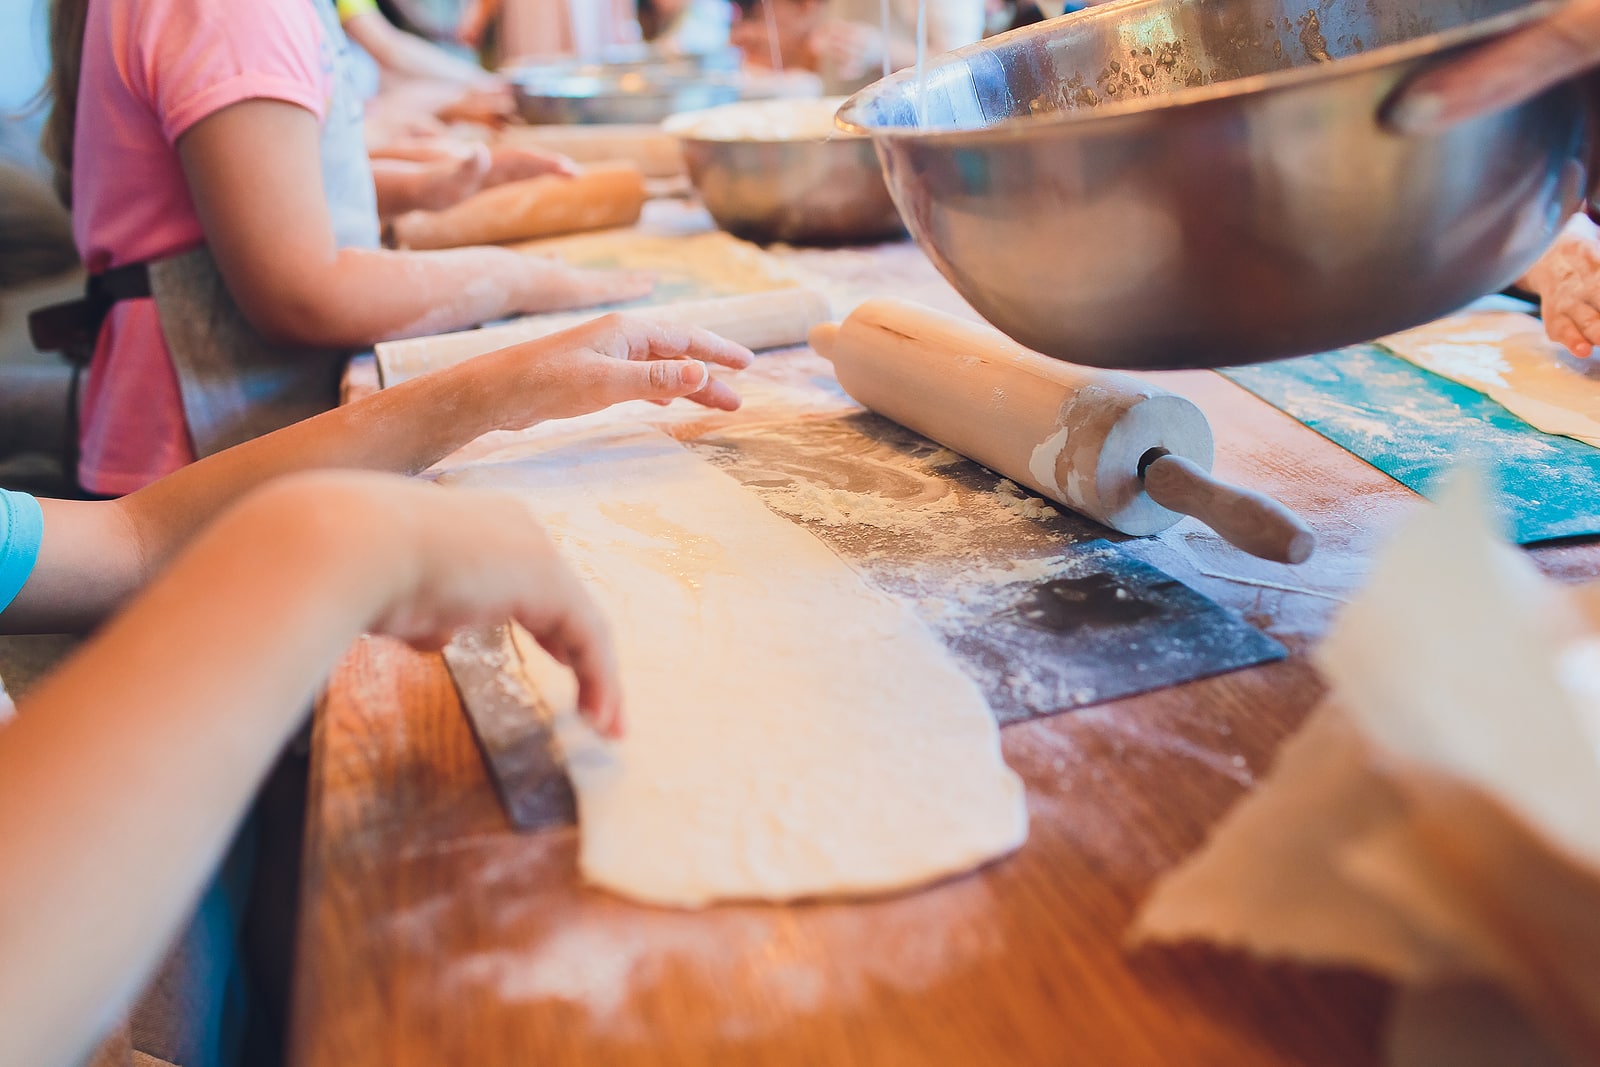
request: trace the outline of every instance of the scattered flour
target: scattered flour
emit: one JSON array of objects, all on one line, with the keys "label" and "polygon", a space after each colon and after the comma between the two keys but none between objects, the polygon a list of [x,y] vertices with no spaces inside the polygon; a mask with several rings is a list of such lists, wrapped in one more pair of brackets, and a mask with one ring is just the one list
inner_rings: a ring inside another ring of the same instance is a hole
[{"label": "scattered flour", "polygon": [[913,530],[926,528],[933,516],[959,516],[963,509],[955,494],[947,494],[934,500],[910,504],[876,494],[819,486],[812,483],[797,481],[779,491],[772,491],[763,501],[774,511],[806,522],[829,526],[865,526],[882,530]]},{"label": "scattered flour", "polygon": [[[980,881],[969,879],[871,908],[818,908],[802,938],[784,909],[752,909],[719,913],[709,934],[705,916],[673,916],[622,908],[582,911],[548,927],[536,943],[485,950],[452,965],[446,980],[456,994],[487,989],[504,1001],[531,1003],[555,1001],[582,1009],[577,1024],[620,1040],[648,1040],[658,1022],[647,1013],[649,991],[665,982],[716,987],[735,981],[755,994],[728,999],[716,1017],[704,1019],[726,1040],[748,1039],[793,1025],[795,1018],[868,1002],[883,989],[917,993],[1005,951],[1005,934],[997,925],[991,891]],[[841,954],[834,948],[853,945],[863,951]]]},{"label": "scattered flour", "polygon": [[1005,509],[1025,519],[1049,519],[1057,514],[1056,509],[1042,499],[1032,495],[1022,488],[1009,480],[1002,480],[996,488],[995,495]]}]

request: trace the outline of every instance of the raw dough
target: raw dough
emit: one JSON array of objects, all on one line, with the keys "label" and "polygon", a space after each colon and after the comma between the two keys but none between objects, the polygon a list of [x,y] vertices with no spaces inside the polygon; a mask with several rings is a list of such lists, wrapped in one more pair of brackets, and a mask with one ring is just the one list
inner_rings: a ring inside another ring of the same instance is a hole
[{"label": "raw dough", "polygon": [[1000,757],[998,730],[982,695],[907,608],[866,586],[854,572],[805,530],[773,514],[732,480],[657,432],[628,429],[595,435],[519,462],[470,471],[467,480],[522,492],[598,597],[616,628],[626,696],[627,737],[606,744],[575,719],[571,675],[520,634],[527,674],[551,709],[579,800],[582,872],[587,880],[638,900],[687,908],[727,899],[777,900],[902,889],[968,870],[1018,847],[1027,835],[1023,788]]},{"label": "raw dough", "polygon": [[1459,314],[1379,341],[1380,346],[1417,365],[1485,394],[1540,431],[1570,437],[1600,448],[1600,361],[1573,357],[1563,346],[1547,339],[1541,324],[1529,315],[1503,311],[1482,311]]}]

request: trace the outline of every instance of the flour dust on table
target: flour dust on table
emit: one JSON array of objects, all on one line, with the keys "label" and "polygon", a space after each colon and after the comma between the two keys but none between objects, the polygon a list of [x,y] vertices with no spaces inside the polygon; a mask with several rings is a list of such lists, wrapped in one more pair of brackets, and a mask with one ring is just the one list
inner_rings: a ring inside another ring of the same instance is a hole
[{"label": "flour dust on table", "polygon": [[517,462],[471,469],[454,480],[521,492],[600,601],[616,629],[626,704],[626,737],[604,742],[577,719],[572,676],[523,635],[518,639],[527,674],[550,711],[578,798],[581,872],[588,881],[640,901],[691,908],[722,900],[780,900],[896,891],[964,872],[1017,848],[1027,835],[1023,786],[1001,759],[998,728],[981,692],[907,606],[871,588],[812,534],[775,514],[733,480],[658,432],[624,429],[594,435]]}]

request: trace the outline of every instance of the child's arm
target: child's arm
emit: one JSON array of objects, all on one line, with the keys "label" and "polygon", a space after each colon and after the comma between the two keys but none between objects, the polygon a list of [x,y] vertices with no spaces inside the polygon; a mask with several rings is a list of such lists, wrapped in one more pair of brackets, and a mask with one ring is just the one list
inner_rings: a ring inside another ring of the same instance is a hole
[{"label": "child's arm", "polygon": [[710,407],[732,411],[739,401],[727,384],[711,380],[702,361],[736,369],[749,365],[750,352],[707,332],[679,326],[653,325],[614,314],[551,337],[507,348],[408,382],[202,460],[114,502],[42,501],[45,526],[38,563],[18,597],[0,616],[0,633],[78,631],[93,625],[137,590],[213,517],[253,487],[289,473],[330,467],[416,473],[485,432],[584,414],[621,401],[686,396]]},{"label": "child's arm", "polygon": [[351,640],[368,627],[425,644],[457,624],[515,617],[579,675],[581,706],[601,730],[614,734],[620,722],[612,649],[601,615],[523,506],[514,500],[373,475],[306,475],[259,491],[218,521],[121,616],[21,704],[18,718],[0,731],[0,827],[0,1063],[40,1065],[78,1062],[134,994],[194,901],[264,773],[310,704],[314,691]]},{"label": "child's arm", "polygon": [[504,84],[502,80],[476,64],[458,57],[431,43],[392,24],[380,11],[369,11],[343,21],[343,27],[348,36],[372,56],[384,73],[395,76],[453,83],[466,87],[498,87]]},{"label": "child's arm", "polygon": [[178,149],[203,230],[232,296],[251,323],[265,334],[294,343],[333,347],[363,347],[379,340],[455,329],[510,314],[619,302],[644,295],[651,287],[649,276],[634,272],[580,270],[500,248],[468,248],[426,253],[337,248],[321,180],[318,124],[312,113],[294,104],[251,98],[203,118],[178,139]]}]

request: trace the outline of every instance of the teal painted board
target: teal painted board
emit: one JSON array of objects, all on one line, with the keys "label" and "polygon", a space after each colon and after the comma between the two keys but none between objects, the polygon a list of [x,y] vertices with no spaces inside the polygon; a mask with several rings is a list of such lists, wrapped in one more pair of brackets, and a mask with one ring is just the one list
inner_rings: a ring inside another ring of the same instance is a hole
[{"label": "teal painted board", "polygon": [[1418,367],[1374,345],[1362,345],[1324,354],[1221,371],[1229,379],[1426,497],[1448,469],[1470,460],[1498,476],[1501,508],[1508,536],[1522,544],[1600,534],[1600,450],[1569,438],[1542,433],[1478,392]]}]

